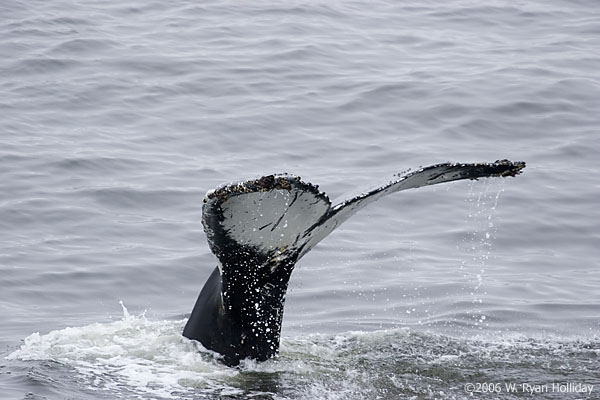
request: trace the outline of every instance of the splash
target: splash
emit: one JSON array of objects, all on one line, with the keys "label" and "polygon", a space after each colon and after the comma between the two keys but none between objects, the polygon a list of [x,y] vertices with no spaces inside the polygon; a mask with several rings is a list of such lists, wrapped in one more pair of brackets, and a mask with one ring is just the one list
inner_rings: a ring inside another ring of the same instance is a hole
[{"label": "splash", "polygon": [[123,314],[122,320],[107,323],[96,323],[81,327],[69,327],[42,335],[34,333],[25,339],[23,345],[6,358],[10,360],[34,361],[52,361],[72,368],[85,379],[90,390],[120,391],[120,387],[128,387],[133,393],[148,394],[164,398],[176,398],[193,387],[214,385],[220,378],[234,376],[237,372],[221,365],[217,360],[217,355],[204,349],[200,345],[181,336],[185,321],[149,321],[143,313],[137,316],[130,315],[126,307],[121,303]]}]

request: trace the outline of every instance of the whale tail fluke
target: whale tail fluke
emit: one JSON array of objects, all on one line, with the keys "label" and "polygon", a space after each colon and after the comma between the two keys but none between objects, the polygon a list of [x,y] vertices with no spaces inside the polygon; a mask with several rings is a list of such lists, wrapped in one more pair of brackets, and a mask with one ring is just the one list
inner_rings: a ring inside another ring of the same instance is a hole
[{"label": "whale tail fluke", "polygon": [[418,169],[400,176],[386,184],[335,205],[314,185],[302,181],[300,177],[286,174],[270,175],[239,183],[224,185],[208,193],[204,200],[202,221],[211,250],[218,259],[218,270],[212,274],[200,295],[184,331],[184,336],[198,340],[207,347],[224,355],[227,363],[234,364],[247,357],[263,360],[275,354],[278,348],[284,300],[289,278],[296,262],[306,253],[358,210],[384,196],[399,191],[463,179],[515,176],[525,167],[525,163],[502,160],[491,163],[462,164],[444,163]]}]

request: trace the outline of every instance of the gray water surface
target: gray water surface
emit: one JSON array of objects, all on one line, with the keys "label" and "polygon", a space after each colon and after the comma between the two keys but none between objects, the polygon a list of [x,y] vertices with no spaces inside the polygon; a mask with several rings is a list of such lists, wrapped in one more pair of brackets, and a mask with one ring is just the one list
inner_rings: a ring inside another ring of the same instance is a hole
[{"label": "gray water surface", "polygon": [[[481,398],[600,398],[600,111],[600,9],[595,1],[558,1],[335,2],[129,1],[52,1],[13,1],[0,4],[0,394],[3,399],[225,398],[284,399],[471,398],[465,384],[501,383],[502,392],[474,394]],[[505,158],[528,162],[523,174],[515,178],[460,182],[398,193],[364,209],[311,251],[296,267],[287,297],[280,356],[261,365],[249,361],[238,370],[225,367],[210,353],[180,335],[201,287],[215,265],[200,223],[204,193],[222,183],[282,172],[296,173],[339,201],[388,181],[395,173],[433,163],[492,161]],[[562,384],[594,384],[593,393],[549,392],[533,395],[505,390],[505,383]]]}]

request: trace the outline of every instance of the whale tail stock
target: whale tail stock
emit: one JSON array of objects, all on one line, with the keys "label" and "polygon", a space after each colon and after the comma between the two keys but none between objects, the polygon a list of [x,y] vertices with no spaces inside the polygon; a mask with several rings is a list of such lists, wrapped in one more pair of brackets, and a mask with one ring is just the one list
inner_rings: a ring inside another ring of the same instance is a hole
[{"label": "whale tail stock", "polygon": [[289,279],[296,262],[313,247],[347,219],[369,203],[394,192],[463,179],[515,176],[525,167],[525,163],[503,160],[492,163],[460,164],[446,163],[425,167],[398,177],[387,184],[333,206],[326,194],[319,191],[317,186],[302,181],[299,177],[285,174],[268,176],[235,184],[224,185],[208,193],[204,200],[202,221],[211,250],[217,257],[218,264],[203,288],[183,332],[185,337],[199,341],[207,348],[221,354],[226,365],[236,365],[246,357],[264,361],[276,354],[278,350],[285,295]]}]

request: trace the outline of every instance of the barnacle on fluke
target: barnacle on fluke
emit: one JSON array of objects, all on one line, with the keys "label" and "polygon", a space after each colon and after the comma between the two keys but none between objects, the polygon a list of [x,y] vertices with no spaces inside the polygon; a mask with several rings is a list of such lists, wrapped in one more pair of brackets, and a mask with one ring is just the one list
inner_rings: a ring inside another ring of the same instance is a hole
[{"label": "barnacle on fluke", "polygon": [[255,179],[233,184],[226,184],[210,191],[205,195],[204,203],[211,199],[215,198],[224,201],[231,195],[235,194],[259,192],[264,192],[274,190],[284,190],[288,191],[292,190],[292,183],[297,183],[304,186],[306,190],[318,193],[318,186],[309,184],[302,182],[300,176],[285,174],[269,175]]},{"label": "barnacle on fluke", "polygon": [[184,336],[200,341],[205,347],[222,354],[224,363],[236,366],[242,358],[266,360],[278,352],[285,296],[290,276],[297,261],[343,222],[367,204],[394,192],[456,180],[516,176],[525,168],[525,163],[500,160],[492,163],[477,163],[471,164],[447,163],[424,167],[400,176],[387,184],[334,205],[325,193],[319,191],[318,186],[303,181],[297,176],[285,174],[268,175],[239,183],[223,185],[209,192],[204,199],[202,222],[211,249],[218,259],[218,264],[203,288],[183,332]]}]

